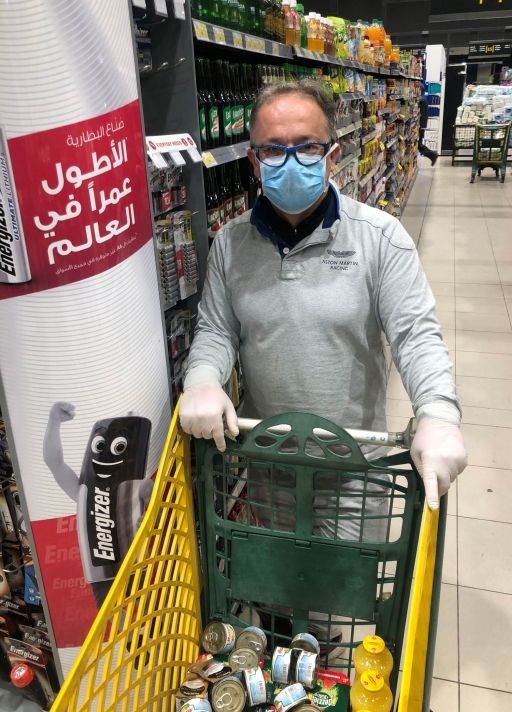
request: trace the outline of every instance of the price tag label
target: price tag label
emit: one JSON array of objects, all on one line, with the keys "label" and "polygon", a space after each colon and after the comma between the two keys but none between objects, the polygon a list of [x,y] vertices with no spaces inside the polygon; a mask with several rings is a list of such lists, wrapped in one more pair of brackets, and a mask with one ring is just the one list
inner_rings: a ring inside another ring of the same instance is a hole
[{"label": "price tag label", "polygon": [[405,119],[405,115],[401,114],[400,113],[398,117],[400,120],[404,120]]},{"label": "price tag label", "polygon": [[233,44],[235,47],[244,48],[243,37],[241,33],[233,31],[232,34],[233,40]]},{"label": "price tag label", "polygon": [[400,141],[404,141],[404,137],[401,135],[399,135],[399,137]]},{"label": "price tag label", "polygon": [[381,140],[379,144],[380,146],[380,148],[383,152],[385,149],[385,145]]},{"label": "price tag label", "polygon": [[198,39],[202,39],[209,40],[207,27],[205,23],[195,20],[194,21],[194,26],[195,34]]},{"label": "price tag label", "polygon": [[277,43],[273,42],[272,43],[272,54],[275,56],[279,56],[279,46]]},{"label": "price tag label", "polygon": [[250,35],[246,35],[245,38],[245,45],[246,49],[250,50],[254,50],[254,38]]},{"label": "price tag label", "polygon": [[403,171],[403,168],[399,162],[398,164],[398,169],[399,171]]},{"label": "price tag label", "polygon": [[380,200],[379,203],[380,206],[382,207],[386,207],[388,204],[388,202],[384,200]]},{"label": "price tag label", "polygon": [[255,38],[254,43],[255,47],[253,48],[257,51],[264,53],[266,52],[265,40],[261,38]]},{"label": "price tag label", "polygon": [[216,42],[220,44],[226,44],[224,29],[219,27],[214,26],[213,29],[214,36],[215,42]]},{"label": "price tag label", "polygon": [[217,163],[215,157],[210,153],[212,152],[203,152],[202,157],[203,164],[208,168],[210,168],[216,165],[217,165]]}]

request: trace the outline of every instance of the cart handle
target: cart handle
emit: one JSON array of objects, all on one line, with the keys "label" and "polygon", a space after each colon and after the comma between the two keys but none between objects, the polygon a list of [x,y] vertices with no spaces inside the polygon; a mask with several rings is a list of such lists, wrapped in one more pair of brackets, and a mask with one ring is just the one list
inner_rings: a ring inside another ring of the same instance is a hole
[{"label": "cart handle", "polygon": [[[404,449],[410,449],[413,440],[417,429],[417,422],[415,418],[411,418],[406,429],[402,432],[377,432],[365,430],[346,429],[346,431],[354,440],[360,444],[376,444]],[[238,418],[238,426],[240,431],[250,431],[263,421],[254,419],[244,418]],[[277,435],[284,435],[290,432],[291,428],[288,424],[268,427],[268,432]],[[320,428],[314,428],[314,434],[324,439],[331,437],[336,438],[334,434]]]}]

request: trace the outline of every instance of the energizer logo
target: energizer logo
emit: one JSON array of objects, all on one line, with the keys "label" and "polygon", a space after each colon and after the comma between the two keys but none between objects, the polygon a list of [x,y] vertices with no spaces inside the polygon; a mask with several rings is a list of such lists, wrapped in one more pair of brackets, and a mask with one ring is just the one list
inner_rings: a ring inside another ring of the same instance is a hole
[{"label": "energizer logo", "polygon": [[10,245],[13,241],[13,237],[7,228],[7,224],[4,206],[1,193],[0,194],[0,270],[12,276],[16,276],[16,271],[14,265],[13,253]]},{"label": "energizer logo", "polygon": [[15,645],[11,644],[9,651],[16,654],[21,657],[35,661],[39,661],[40,657],[21,648],[16,648]]},{"label": "energizer logo", "polygon": [[105,491],[98,487],[95,487],[94,506],[94,518],[95,530],[98,547],[93,549],[93,553],[95,557],[113,561],[115,560],[115,555],[111,530],[115,527],[115,523],[110,517],[110,492],[108,487]]}]

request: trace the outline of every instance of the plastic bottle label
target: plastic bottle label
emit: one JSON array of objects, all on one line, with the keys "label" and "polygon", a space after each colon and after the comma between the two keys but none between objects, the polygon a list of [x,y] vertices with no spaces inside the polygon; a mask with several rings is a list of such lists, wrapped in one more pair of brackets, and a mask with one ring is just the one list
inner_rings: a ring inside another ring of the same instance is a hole
[{"label": "plastic bottle label", "polygon": [[232,111],[230,106],[223,108],[223,127],[225,136],[230,137],[232,136]]},{"label": "plastic bottle label", "polygon": [[227,198],[224,204],[224,215],[226,223],[229,220],[233,219],[233,202],[232,198]]},{"label": "plastic bottle label", "polygon": [[219,139],[219,122],[218,107],[214,106],[209,109],[209,124],[210,134],[211,138],[215,139]]},{"label": "plastic bottle label", "polygon": [[205,112],[204,108],[199,110],[199,115],[200,127],[201,141],[205,143],[206,143],[207,139],[206,132],[206,119]]},{"label": "plastic bottle label", "polygon": [[249,123],[252,110],[252,103],[251,105],[247,105],[245,108],[245,129],[248,133],[249,129]]}]

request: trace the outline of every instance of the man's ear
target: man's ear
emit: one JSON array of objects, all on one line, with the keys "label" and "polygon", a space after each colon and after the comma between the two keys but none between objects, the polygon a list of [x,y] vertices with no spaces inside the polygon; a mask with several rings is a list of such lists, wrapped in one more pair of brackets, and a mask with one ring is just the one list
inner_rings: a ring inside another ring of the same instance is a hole
[{"label": "man's ear", "polygon": [[254,172],[255,175],[258,180],[261,180],[261,176],[260,165],[259,161],[257,159],[253,150],[249,148],[247,152],[247,155],[253,166]]},{"label": "man's ear", "polygon": [[330,175],[335,168],[336,163],[336,159],[341,149],[337,142],[329,155],[328,155],[327,159],[327,163],[328,175]]}]

